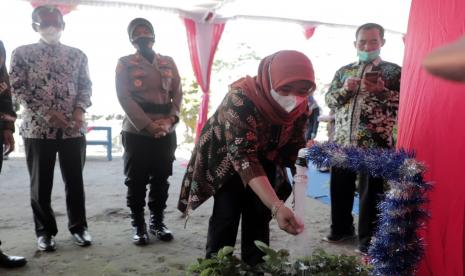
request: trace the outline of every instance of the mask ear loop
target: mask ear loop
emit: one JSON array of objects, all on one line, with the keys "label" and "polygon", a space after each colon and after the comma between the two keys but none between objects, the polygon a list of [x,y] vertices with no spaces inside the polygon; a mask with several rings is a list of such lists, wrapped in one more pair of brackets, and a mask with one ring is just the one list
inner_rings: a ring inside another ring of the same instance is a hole
[{"label": "mask ear loop", "polygon": [[271,56],[270,62],[268,66],[268,74],[269,78],[270,90],[273,90],[273,88],[271,76],[271,65],[273,60],[275,56],[274,54],[273,56]]},{"label": "mask ear loop", "polygon": [[[270,141],[270,145],[269,145],[272,149],[276,148],[279,144],[282,128],[282,127],[275,125],[271,128],[272,131]],[[273,55],[268,66],[268,73],[270,85],[270,90],[274,90],[272,85],[271,76],[271,65],[275,55]]]}]

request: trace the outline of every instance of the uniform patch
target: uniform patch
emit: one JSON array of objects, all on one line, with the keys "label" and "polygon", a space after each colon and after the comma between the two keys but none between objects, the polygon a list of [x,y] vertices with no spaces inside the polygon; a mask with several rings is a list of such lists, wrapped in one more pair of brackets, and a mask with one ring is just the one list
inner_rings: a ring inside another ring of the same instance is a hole
[{"label": "uniform patch", "polygon": [[169,60],[164,58],[159,55],[157,55],[157,60],[159,65],[167,65],[169,64]]},{"label": "uniform patch", "polygon": [[168,70],[163,70],[162,73],[163,77],[167,77],[171,78],[173,77],[173,73],[171,69],[166,69]]},{"label": "uniform patch", "polygon": [[140,69],[135,69],[137,70],[134,70],[131,74],[132,77],[137,78],[142,77],[146,75],[144,71]]},{"label": "uniform patch", "polygon": [[136,65],[140,63],[142,59],[140,55],[138,54],[134,54],[136,55],[131,56],[128,61],[128,63],[132,65]]},{"label": "uniform patch", "polygon": [[133,81],[134,87],[140,88],[142,85],[142,81],[139,79],[137,79]]}]

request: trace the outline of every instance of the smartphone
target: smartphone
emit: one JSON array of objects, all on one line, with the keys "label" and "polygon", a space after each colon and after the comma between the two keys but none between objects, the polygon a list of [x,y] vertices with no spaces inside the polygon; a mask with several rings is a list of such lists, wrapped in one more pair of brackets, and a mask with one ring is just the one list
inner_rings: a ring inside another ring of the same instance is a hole
[{"label": "smartphone", "polygon": [[368,80],[370,82],[375,83],[377,82],[379,77],[380,77],[380,71],[372,71],[370,72],[366,72],[364,75],[364,79]]}]

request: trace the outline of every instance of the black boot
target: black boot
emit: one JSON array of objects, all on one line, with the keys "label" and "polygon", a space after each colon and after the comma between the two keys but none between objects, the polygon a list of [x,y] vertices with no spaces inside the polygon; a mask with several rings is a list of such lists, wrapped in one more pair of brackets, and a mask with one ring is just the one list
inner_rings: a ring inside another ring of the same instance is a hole
[{"label": "black boot", "polygon": [[161,240],[162,241],[171,241],[173,238],[172,232],[169,230],[163,222],[163,213],[159,214],[160,213],[151,212],[150,219],[150,232],[157,237],[157,239]]},{"label": "black boot", "polygon": [[0,250],[0,267],[7,268],[11,268],[20,267],[24,266],[27,262],[25,258],[24,257],[14,256],[9,256],[5,254]]},{"label": "black boot", "polygon": [[149,237],[147,231],[144,215],[144,212],[139,212],[135,213],[131,213],[131,222],[132,226],[133,234],[132,240],[134,244],[139,245],[147,245],[149,241]]}]

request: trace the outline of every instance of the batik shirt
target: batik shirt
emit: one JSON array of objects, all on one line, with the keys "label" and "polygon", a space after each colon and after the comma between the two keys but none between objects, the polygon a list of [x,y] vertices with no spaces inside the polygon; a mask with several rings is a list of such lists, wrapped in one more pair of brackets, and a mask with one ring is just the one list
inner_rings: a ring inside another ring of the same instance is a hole
[{"label": "batik shirt", "polygon": [[305,146],[304,134],[308,113],[306,111],[291,124],[280,126],[273,126],[263,116],[242,90],[233,89],[227,95],[213,116],[209,118],[202,130],[200,137],[189,162],[182,184],[178,208],[183,212],[196,208],[213,195],[237,173],[240,177],[243,183],[247,184],[253,178],[267,175],[260,160],[266,160],[276,164],[277,168],[294,167],[298,150]]},{"label": "batik shirt", "polygon": [[62,133],[63,138],[81,137],[86,130],[79,130],[71,127],[60,131],[51,125],[48,111],[53,110],[63,113],[70,122],[72,121],[72,113],[77,107],[85,111],[91,104],[91,82],[89,76],[87,57],[81,50],[61,44],[50,45],[40,41],[39,43],[21,46],[14,50],[12,56],[10,77],[13,97],[25,108],[22,117],[23,121],[20,127],[20,134],[23,138],[56,139],[57,133]]},{"label": "batik shirt", "polygon": [[[366,65],[358,62],[347,65],[341,68],[337,71],[328,91],[325,98],[327,104],[335,113],[335,142],[344,145],[355,145],[368,148],[379,147],[386,148],[390,148],[394,147],[393,134],[393,130],[396,124],[399,101],[399,95],[401,72],[401,67],[393,63],[382,61],[380,58]],[[357,91],[346,91],[343,87],[345,80],[350,77],[362,77],[363,73],[370,71],[380,71],[383,82],[384,80],[385,90],[380,92],[370,92],[361,90]]]}]

